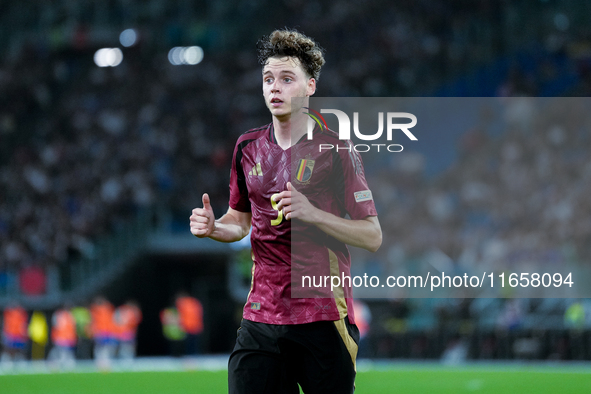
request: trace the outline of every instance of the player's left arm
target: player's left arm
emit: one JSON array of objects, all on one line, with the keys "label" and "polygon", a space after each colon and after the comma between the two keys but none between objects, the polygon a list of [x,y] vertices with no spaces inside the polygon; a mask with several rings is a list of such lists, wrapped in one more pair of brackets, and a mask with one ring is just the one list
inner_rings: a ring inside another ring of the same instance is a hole
[{"label": "player's left arm", "polygon": [[382,231],[377,216],[368,216],[359,220],[352,220],[343,218],[322,210],[312,205],[306,196],[296,190],[290,182],[287,183],[287,191],[280,192],[275,198],[278,210],[282,210],[286,219],[289,220],[296,218],[305,222],[316,225],[320,229],[327,234],[348,245],[362,248],[372,252],[377,251],[381,245],[382,241]]}]

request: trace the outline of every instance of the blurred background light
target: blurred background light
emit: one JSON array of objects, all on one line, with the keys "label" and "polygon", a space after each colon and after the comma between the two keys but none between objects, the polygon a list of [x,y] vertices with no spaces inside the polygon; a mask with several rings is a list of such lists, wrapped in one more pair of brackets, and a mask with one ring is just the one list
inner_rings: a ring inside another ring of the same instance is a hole
[{"label": "blurred background light", "polygon": [[101,48],[95,52],[94,59],[95,64],[99,67],[116,67],[122,62],[123,58],[123,54],[120,48]]},{"label": "blurred background light", "polygon": [[170,50],[168,54],[169,62],[173,65],[194,65],[198,64],[202,61],[204,56],[204,52],[202,48],[198,46],[191,46],[189,47],[175,47]]},{"label": "blurred background light", "polygon": [[138,38],[136,31],[133,29],[126,29],[121,33],[119,38],[120,40],[121,45],[125,47],[130,47],[134,45],[137,41],[137,36]]},{"label": "blurred background light", "polygon": [[570,24],[570,20],[569,20],[568,16],[562,13],[557,13],[554,18],[554,23],[557,29],[561,31],[565,31],[569,28]]},{"label": "blurred background light", "polygon": [[184,59],[187,64],[191,65],[195,65],[201,62],[203,58],[204,54],[202,48],[198,46],[193,46],[187,48],[184,53]]},{"label": "blurred background light", "polygon": [[169,62],[173,65],[179,65],[181,64],[180,53],[181,48],[179,47],[173,47],[169,52],[168,56]]}]

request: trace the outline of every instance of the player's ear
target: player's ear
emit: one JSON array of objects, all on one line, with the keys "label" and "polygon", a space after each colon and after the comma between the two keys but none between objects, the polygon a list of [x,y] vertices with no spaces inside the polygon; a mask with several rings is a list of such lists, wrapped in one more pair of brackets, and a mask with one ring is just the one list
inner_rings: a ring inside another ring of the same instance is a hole
[{"label": "player's ear", "polygon": [[314,94],[316,89],[316,80],[312,77],[308,79],[307,88],[307,93],[306,91],[307,96],[310,96]]}]

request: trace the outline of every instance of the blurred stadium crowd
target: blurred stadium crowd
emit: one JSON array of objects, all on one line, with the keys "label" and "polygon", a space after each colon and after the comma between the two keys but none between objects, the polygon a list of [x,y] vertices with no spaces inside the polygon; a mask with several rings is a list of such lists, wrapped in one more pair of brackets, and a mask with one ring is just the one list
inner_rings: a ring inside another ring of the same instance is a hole
[{"label": "blurred stadium crowd", "polygon": [[[168,207],[183,232],[187,214],[208,191],[217,214],[226,210],[229,161],[237,135],[270,120],[260,96],[260,71],[253,43],[276,27],[294,26],[315,38],[327,49],[327,62],[319,84],[318,96],[426,96],[476,70],[484,70],[483,80],[498,81],[485,92],[479,84],[459,90],[467,95],[533,96],[562,75],[556,64],[567,62],[576,77],[576,83],[562,86],[561,95],[587,96],[591,91],[591,43],[588,27],[577,23],[578,12],[560,11],[562,2],[552,2],[533,11],[525,2],[443,2],[434,0],[389,4],[379,1],[256,2],[150,1],[143,5],[138,1],[84,2],[62,0],[50,2],[0,2],[0,34],[4,56],[0,68],[0,297],[12,287],[27,295],[46,294],[55,268],[92,253],[96,240],[118,231],[133,216],[156,205]],[[541,124],[551,124],[554,111],[539,113],[525,97],[514,111],[511,130],[493,137],[485,128],[467,130],[458,145],[457,161],[433,179],[424,176],[425,157],[411,156],[369,179],[379,205],[391,207],[381,220],[386,238],[379,255],[362,267],[380,275],[420,263],[426,252],[441,251],[456,265],[475,260],[488,267],[523,260],[588,262],[591,257],[588,196],[591,171],[589,120],[580,106],[554,107],[555,112],[571,111],[579,121],[564,128],[539,129]],[[491,304],[499,320],[518,309],[522,316],[545,306],[561,320],[571,301],[518,301],[521,306],[501,300],[451,303],[395,300],[379,307],[374,356],[401,356],[388,345],[398,334],[414,335],[403,320],[412,315],[456,316],[457,309],[464,311],[444,343],[456,344],[457,334],[472,332],[462,322],[491,314]],[[119,46],[119,33],[130,26],[138,30],[138,42],[123,51],[124,61],[115,68],[98,68],[91,59],[100,46]],[[168,50],[175,45],[202,45],[206,55],[197,66],[172,66],[167,59]],[[503,58],[507,66],[503,75],[486,74],[487,66]],[[533,51],[535,66],[520,66],[520,55]],[[585,358],[591,358],[591,340],[587,339]],[[426,348],[426,338],[410,342]],[[586,327],[590,326],[591,310],[587,309]],[[252,21],[276,20],[253,26]],[[408,352],[426,357],[431,353]],[[527,23],[536,18],[544,23]]]},{"label": "blurred stadium crowd", "polygon": [[[376,257],[381,263],[373,271],[379,276],[393,275],[397,272],[417,272],[420,265],[435,259],[432,252],[436,250],[448,257],[448,271],[470,269],[481,272],[528,272],[535,269],[545,272],[550,269],[586,267],[591,259],[591,225],[586,219],[591,212],[587,196],[591,191],[588,180],[591,175],[591,136],[589,132],[591,121],[587,110],[589,101],[575,98],[546,99],[542,100],[530,97],[505,99],[500,119],[487,113],[486,105],[482,107],[481,123],[464,133],[459,143],[457,160],[448,168],[430,179],[423,176],[425,163],[429,158],[415,152],[402,156],[380,170],[368,173],[369,184],[373,187],[379,212],[386,213],[380,218],[384,229],[386,247],[379,251]],[[499,136],[489,130],[495,121],[506,124]]]}]

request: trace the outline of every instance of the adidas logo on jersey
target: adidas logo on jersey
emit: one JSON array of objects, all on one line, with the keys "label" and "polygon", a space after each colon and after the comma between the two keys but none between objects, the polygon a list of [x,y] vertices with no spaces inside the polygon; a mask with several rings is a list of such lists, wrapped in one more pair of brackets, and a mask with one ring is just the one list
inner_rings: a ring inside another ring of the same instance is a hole
[{"label": "adidas logo on jersey", "polygon": [[248,174],[254,176],[263,176],[263,174],[260,163],[257,163],[249,172]]}]

